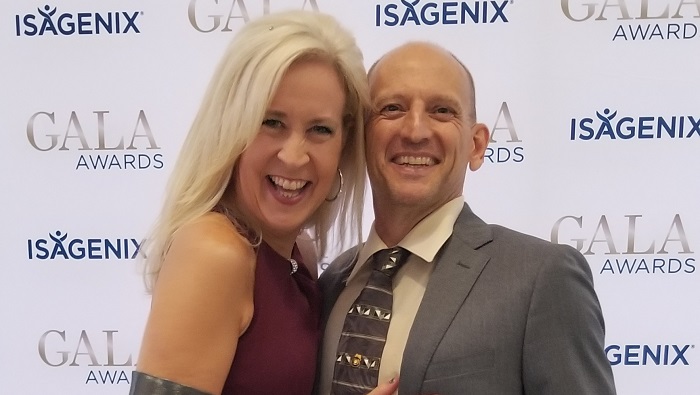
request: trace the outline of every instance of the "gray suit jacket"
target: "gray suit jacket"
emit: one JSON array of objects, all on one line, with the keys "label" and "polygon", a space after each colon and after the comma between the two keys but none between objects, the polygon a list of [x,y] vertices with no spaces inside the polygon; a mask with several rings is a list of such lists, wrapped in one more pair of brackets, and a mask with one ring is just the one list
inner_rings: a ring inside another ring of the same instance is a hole
[{"label": "gray suit jacket", "polygon": [[[604,324],[600,306],[594,290],[590,268],[584,257],[572,247],[554,244],[498,226],[485,224],[465,204],[452,234],[436,257],[436,264],[410,332],[402,360],[399,393],[405,395],[430,394],[465,394],[488,395],[530,394],[545,395],[580,394],[599,395],[616,394],[611,367],[604,353]],[[324,296],[323,318],[325,322],[355,263],[359,246],[346,252],[334,261],[318,280]]]}]

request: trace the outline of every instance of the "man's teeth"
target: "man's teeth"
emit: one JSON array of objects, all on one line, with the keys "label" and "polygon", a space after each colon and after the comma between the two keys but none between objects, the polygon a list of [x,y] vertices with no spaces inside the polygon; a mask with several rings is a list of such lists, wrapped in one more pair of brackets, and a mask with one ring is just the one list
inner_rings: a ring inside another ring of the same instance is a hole
[{"label": "man's teeth", "polygon": [[425,157],[403,156],[399,156],[394,162],[400,165],[408,164],[409,165],[418,165],[429,166],[434,165],[435,162],[433,158],[429,157]]},{"label": "man's teeth", "polygon": [[287,191],[297,191],[303,188],[307,183],[307,181],[297,180],[291,180],[283,178],[279,176],[270,176],[270,180],[277,186]]}]

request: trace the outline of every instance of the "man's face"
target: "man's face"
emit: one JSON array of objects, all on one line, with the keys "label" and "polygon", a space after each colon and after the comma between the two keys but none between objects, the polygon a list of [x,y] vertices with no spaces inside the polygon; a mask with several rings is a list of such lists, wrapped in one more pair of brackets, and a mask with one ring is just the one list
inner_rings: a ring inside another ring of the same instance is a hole
[{"label": "man's face", "polygon": [[393,207],[408,206],[424,217],[448,201],[462,194],[467,165],[474,171],[481,166],[488,139],[488,129],[482,124],[476,124],[472,114],[471,87],[466,72],[451,55],[437,48],[422,44],[410,44],[387,54],[376,66],[370,76],[370,90],[372,101],[372,114],[368,121],[366,133],[368,172],[372,186],[375,208],[375,212]]}]

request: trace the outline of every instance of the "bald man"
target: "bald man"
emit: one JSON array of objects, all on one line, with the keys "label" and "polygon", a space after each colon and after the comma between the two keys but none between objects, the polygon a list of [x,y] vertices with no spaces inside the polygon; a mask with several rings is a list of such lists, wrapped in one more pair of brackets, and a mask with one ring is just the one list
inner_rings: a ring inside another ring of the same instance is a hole
[{"label": "bald man", "polygon": [[[594,288],[590,268],[582,255],[570,246],[557,245],[480,220],[464,201],[463,192],[467,168],[475,172],[482,165],[489,138],[488,128],[476,120],[473,79],[465,66],[447,50],[428,43],[408,43],[384,55],[369,72],[372,112],[366,128],[366,152],[376,218],[366,242],[342,254],[321,276],[320,283],[324,296],[326,325],[318,382],[318,394],[365,394],[375,385],[399,376],[399,393],[405,395],[428,394],[533,394],[542,395],[581,394],[600,395],[615,394],[612,370],[604,354],[604,321]],[[398,246],[410,252],[406,262],[393,277],[393,300],[386,338],[349,333],[343,329],[346,317],[370,278],[372,256],[379,250]],[[349,350],[343,349],[353,336],[371,339],[384,348],[380,356],[359,346]],[[339,364],[355,365],[337,356],[350,355],[358,361],[376,361],[370,364],[358,363],[348,377],[339,378]]]}]

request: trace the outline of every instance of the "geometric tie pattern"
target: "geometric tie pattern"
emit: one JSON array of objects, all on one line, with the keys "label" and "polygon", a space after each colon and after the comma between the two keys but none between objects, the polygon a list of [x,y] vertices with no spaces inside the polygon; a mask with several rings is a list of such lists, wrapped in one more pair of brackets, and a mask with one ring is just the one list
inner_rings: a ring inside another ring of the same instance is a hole
[{"label": "geometric tie pattern", "polygon": [[378,385],[379,366],[392,314],[391,312],[393,300],[392,281],[393,276],[405,262],[410,254],[407,250],[400,247],[396,247],[388,249],[381,250],[374,254],[372,263],[373,269],[365,286],[347,313],[341,334],[337,351],[331,394],[336,395],[345,395],[366,394]]}]

